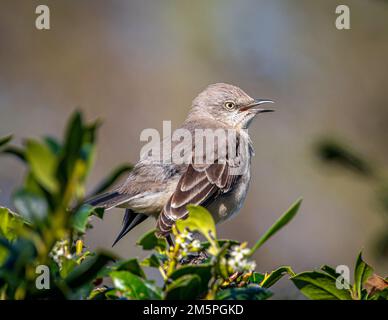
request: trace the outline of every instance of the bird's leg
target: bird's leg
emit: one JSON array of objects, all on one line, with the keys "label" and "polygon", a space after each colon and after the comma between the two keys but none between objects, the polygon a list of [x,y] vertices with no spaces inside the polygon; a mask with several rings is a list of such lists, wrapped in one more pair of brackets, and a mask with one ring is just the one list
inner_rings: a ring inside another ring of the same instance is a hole
[{"label": "bird's leg", "polygon": [[175,245],[173,240],[171,234],[169,234],[166,236],[166,240],[168,244],[170,247],[174,247],[174,245]]}]

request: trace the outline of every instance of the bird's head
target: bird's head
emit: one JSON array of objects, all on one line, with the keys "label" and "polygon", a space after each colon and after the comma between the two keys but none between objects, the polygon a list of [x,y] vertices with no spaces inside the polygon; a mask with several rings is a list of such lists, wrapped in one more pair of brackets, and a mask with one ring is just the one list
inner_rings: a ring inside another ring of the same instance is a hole
[{"label": "bird's head", "polygon": [[272,112],[273,109],[263,108],[263,104],[272,103],[274,102],[272,100],[264,99],[254,99],[247,94],[240,88],[229,84],[221,83],[216,83],[209,86],[203,91],[193,100],[192,113],[201,116],[210,117],[222,122],[234,128],[241,128],[246,129],[257,114],[267,112]]}]

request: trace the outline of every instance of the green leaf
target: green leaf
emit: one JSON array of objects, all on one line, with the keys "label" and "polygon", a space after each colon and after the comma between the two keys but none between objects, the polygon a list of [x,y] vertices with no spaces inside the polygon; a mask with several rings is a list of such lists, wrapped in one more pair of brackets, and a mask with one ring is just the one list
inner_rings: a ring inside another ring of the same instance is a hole
[{"label": "green leaf", "polygon": [[100,207],[94,207],[93,215],[101,219],[103,219],[104,214],[105,210],[104,208]]},{"label": "green leaf", "polygon": [[65,282],[68,287],[73,289],[78,288],[84,285],[92,282],[100,271],[111,261],[115,260],[114,256],[108,253],[100,252],[94,257],[87,258],[84,262],[73,270],[65,280]]},{"label": "green leaf", "polygon": [[90,124],[86,125],[84,129],[84,141],[91,144],[94,144],[96,140],[96,133],[100,126],[101,126],[102,122],[100,119],[98,119],[96,120]]},{"label": "green leaf", "polygon": [[265,233],[255,244],[252,248],[250,254],[251,255],[256,251],[271,237],[278,231],[291,221],[298,211],[302,201],[302,199],[299,199],[293,204],[291,206],[266,232]]},{"label": "green leaf", "polygon": [[176,222],[176,226],[179,231],[182,231],[187,228],[192,232],[198,232],[202,233],[211,244],[211,248],[209,250],[210,253],[214,255],[218,252],[218,246],[215,240],[216,238],[216,230],[214,221],[211,215],[208,210],[203,207],[199,206],[192,205],[188,205],[187,208],[189,212],[186,219],[179,220]]},{"label": "green leaf", "polygon": [[372,276],[374,271],[372,267],[371,267],[363,261],[362,256],[362,251],[358,256],[356,264],[354,277],[355,279],[354,287],[354,291],[357,296],[358,299],[361,299],[362,290],[365,283],[368,279],[371,275]]},{"label": "green leaf", "polygon": [[285,274],[287,274],[291,276],[295,276],[295,274],[291,268],[292,267],[286,266],[282,266],[275,270],[270,273],[268,277],[267,276],[263,282],[262,280],[261,286],[264,288],[269,288],[282,278]]},{"label": "green leaf", "polygon": [[57,182],[55,178],[55,173],[57,166],[57,160],[55,156],[47,146],[38,142],[34,140],[28,140],[26,144],[25,155],[26,153],[26,158],[30,166],[32,172],[37,181],[48,190],[53,193],[58,192],[58,187]]},{"label": "green leaf", "polygon": [[148,257],[144,259],[141,263],[142,266],[148,267],[159,268],[163,263],[163,261],[167,260],[167,256],[163,254],[155,253],[153,253]]},{"label": "green leaf", "polygon": [[42,189],[41,186],[35,178],[33,174],[31,172],[27,172],[27,173],[24,179],[24,189],[37,195],[44,196],[46,195]]},{"label": "green leaf", "polygon": [[217,253],[214,265],[215,267],[215,273],[221,276],[224,280],[228,279],[230,275],[229,273],[227,264],[225,263],[226,255],[228,254],[228,250],[232,244],[229,242],[225,242],[221,248]]},{"label": "green leaf", "polygon": [[204,293],[207,292],[208,288],[208,284],[212,276],[212,265],[210,264],[202,264],[200,265],[186,265],[179,268],[173,272],[170,276],[171,280],[176,280],[186,275],[197,275],[200,279],[201,284],[200,285],[199,289],[200,293]]},{"label": "green leaf", "polygon": [[56,138],[47,136],[47,137],[44,138],[44,140],[46,144],[54,155],[58,156],[60,153],[62,149],[62,147],[60,143]]},{"label": "green leaf", "polygon": [[62,278],[66,278],[74,269],[77,265],[76,261],[72,259],[70,259],[64,258],[66,259],[62,259],[61,264],[60,274]]},{"label": "green leaf", "polygon": [[156,249],[162,250],[162,251],[166,249],[167,243],[166,245],[166,240],[163,238],[158,238],[155,234],[155,229],[152,230],[146,233],[137,241],[137,245],[141,246],[143,250],[152,250],[158,248]]},{"label": "green leaf", "polygon": [[83,141],[83,127],[82,116],[80,112],[76,111],[73,114],[68,124],[65,135],[65,139],[64,144],[62,150],[61,159],[57,171],[57,175],[62,184],[62,188],[64,188],[68,182],[73,172],[78,158],[79,158],[82,145]]},{"label": "green leaf", "polygon": [[12,137],[12,135],[7,135],[9,136],[1,137],[0,140],[0,147],[4,146],[11,141]]},{"label": "green leaf", "polygon": [[136,275],[144,279],[146,278],[146,276],[137,259],[133,258],[128,260],[120,262],[117,266],[116,270],[119,271],[128,271],[135,275]]},{"label": "green leaf", "polygon": [[93,197],[94,195],[98,195],[103,193],[107,190],[113,185],[114,185],[117,180],[124,174],[130,172],[133,168],[133,166],[129,164],[124,164],[116,168],[99,184],[91,194],[89,197]]},{"label": "green leaf", "polygon": [[23,189],[18,191],[13,195],[13,199],[14,205],[16,209],[23,218],[30,222],[37,221],[35,222],[44,220],[48,213],[48,205],[45,199],[41,196]]},{"label": "green leaf", "polygon": [[84,171],[82,175],[80,176],[83,182],[86,178],[92,167],[94,163],[95,155],[95,147],[93,144],[89,143],[84,143],[82,146],[80,153],[80,160],[81,158],[84,164]]},{"label": "green leaf", "polygon": [[9,154],[14,156],[20,160],[24,162],[26,162],[25,151],[20,148],[13,146],[7,146],[0,152],[4,154]]},{"label": "green leaf", "polygon": [[9,285],[11,290],[12,286],[15,287],[23,284],[26,278],[26,266],[31,266],[31,262],[36,260],[36,248],[32,240],[28,240],[24,238],[18,237],[11,243],[4,238],[0,236],[0,248],[4,247],[7,251],[7,259],[0,269],[0,286],[1,288],[3,279]]},{"label": "green leaf", "polygon": [[320,269],[326,273],[326,274],[330,275],[333,279],[337,279],[340,274],[335,271],[335,269],[327,265],[323,265]]},{"label": "green leaf", "polygon": [[370,297],[370,300],[379,300],[388,301],[388,288],[381,291],[378,291]]},{"label": "green leaf", "polygon": [[117,300],[118,298],[115,293],[115,292],[114,288],[109,288],[103,287],[105,288],[98,287],[100,288],[96,288],[92,291],[87,299],[90,300]]},{"label": "green leaf", "polygon": [[241,288],[230,288],[222,290],[217,293],[216,299],[219,300],[265,300],[272,296],[272,294],[268,289],[263,288],[256,284],[250,284],[245,287]]},{"label": "green leaf", "polygon": [[323,138],[317,145],[317,152],[319,157],[324,161],[342,166],[343,168],[352,170],[357,173],[367,176],[373,175],[375,173],[372,168],[368,160],[365,159],[355,151],[350,149],[347,145],[341,142],[331,138]]},{"label": "green leaf", "polygon": [[0,207],[0,234],[8,240],[11,241],[15,239],[20,233],[24,226],[25,222],[17,214],[13,212],[9,209],[4,207]]},{"label": "green leaf", "polygon": [[94,210],[94,207],[88,204],[84,204],[77,210],[73,216],[72,222],[73,228],[77,231],[81,233],[85,233],[88,222],[89,216],[93,214]]},{"label": "green leaf", "polygon": [[256,272],[252,272],[254,273],[248,278],[250,279],[248,279],[250,283],[261,284],[265,277],[265,275],[261,273]]},{"label": "green leaf", "polygon": [[150,282],[142,278],[127,271],[113,271],[110,275],[113,281],[115,287],[123,293],[125,297],[130,299],[145,300],[150,300],[161,299],[161,291]]},{"label": "green leaf", "polygon": [[349,290],[337,288],[335,279],[331,276],[325,273],[318,271],[312,271],[308,272],[303,272],[292,277],[291,278],[292,281],[301,292],[308,298],[314,300],[352,300],[351,295]]},{"label": "green leaf", "polygon": [[330,276],[335,280],[337,281],[338,277],[342,276],[342,285],[346,285],[349,289],[351,286],[350,284],[341,273],[337,273],[335,269],[327,265],[323,265],[320,269],[326,273],[326,274]]},{"label": "green leaf", "polygon": [[199,276],[195,274],[188,274],[178,278],[178,279],[174,281],[167,287],[166,296],[166,300],[189,300],[198,298],[201,291],[201,280]]}]

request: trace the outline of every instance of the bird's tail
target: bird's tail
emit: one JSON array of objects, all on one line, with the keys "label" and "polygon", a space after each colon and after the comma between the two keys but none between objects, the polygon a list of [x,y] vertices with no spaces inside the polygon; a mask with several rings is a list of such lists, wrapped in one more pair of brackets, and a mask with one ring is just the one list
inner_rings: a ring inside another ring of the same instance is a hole
[{"label": "bird's tail", "polygon": [[[107,193],[103,194],[89,200],[86,203],[95,207],[103,208],[106,210],[119,206],[124,203],[128,201],[128,195],[114,191]],[[140,213],[136,213],[130,209],[126,209],[125,214],[123,220],[123,225],[121,230],[119,234],[115,240],[112,246],[113,246],[127,234],[131,230],[146,219],[148,218],[148,216]]]},{"label": "bird's tail", "polygon": [[136,213],[134,212],[130,209],[126,209],[125,214],[123,219],[122,228],[119,234],[115,240],[112,246],[112,247],[120,240],[130,231],[139,224],[141,223],[148,218],[148,216],[144,214],[140,213]]},{"label": "bird's tail", "polygon": [[106,209],[104,210],[108,210],[112,208],[120,205],[124,203],[128,200],[128,195],[120,193],[116,191],[111,192],[107,193],[100,195],[99,195],[85,202],[95,207],[100,207]]}]

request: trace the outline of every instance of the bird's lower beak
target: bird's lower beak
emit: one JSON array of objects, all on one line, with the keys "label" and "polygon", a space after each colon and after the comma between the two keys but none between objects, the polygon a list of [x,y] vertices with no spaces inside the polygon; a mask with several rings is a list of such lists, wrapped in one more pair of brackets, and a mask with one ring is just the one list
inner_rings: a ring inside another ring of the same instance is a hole
[{"label": "bird's lower beak", "polygon": [[256,100],[250,104],[241,108],[240,107],[240,111],[249,111],[257,113],[272,112],[275,110],[271,109],[258,107],[261,105],[268,103],[274,103],[274,101],[267,99],[258,99]]}]

